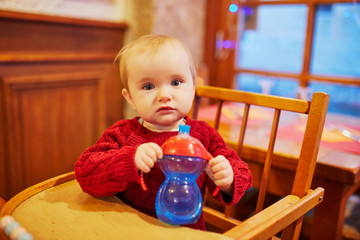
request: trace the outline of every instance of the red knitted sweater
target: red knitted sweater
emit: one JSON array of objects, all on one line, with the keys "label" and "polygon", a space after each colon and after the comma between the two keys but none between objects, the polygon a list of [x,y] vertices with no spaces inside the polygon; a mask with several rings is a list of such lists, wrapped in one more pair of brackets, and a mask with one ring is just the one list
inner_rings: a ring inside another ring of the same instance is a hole
[{"label": "red knitted sweater", "polygon": [[[116,195],[127,204],[143,212],[155,217],[155,201],[157,192],[165,177],[157,164],[151,169],[150,173],[144,175],[144,179],[148,190],[144,192],[141,187],[139,173],[135,166],[134,159],[135,151],[140,144],[150,142],[154,142],[161,146],[168,138],[176,135],[179,133],[174,131],[168,132],[153,132],[142,126],[138,123],[138,118],[127,120],[120,120],[104,131],[104,133],[94,146],[89,147],[80,157],[75,166],[75,172],[76,178],[84,192],[97,197],[102,197]],[[234,172],[234,192],[231,198],[223,194],[219,194],[215,197],[222,203],[232,205],[237,203],[243,195],[246,190],[252,186],[252,176],[246,163],[244,163],[232,149],[228,148],[217,131],[206,123],[202,121],[192,120],[186,116],[187,125],[190,125],[190,135],[200,140],[204,146],[212,156],[224,155],[230,162]],[[204,171],[198,178],[197,183],[204,197],[206,185],[211,193],[214,191],[216,186]],[[205,229],[203,216],[201,216],[198,222],[188,226],[197,229]]]}]

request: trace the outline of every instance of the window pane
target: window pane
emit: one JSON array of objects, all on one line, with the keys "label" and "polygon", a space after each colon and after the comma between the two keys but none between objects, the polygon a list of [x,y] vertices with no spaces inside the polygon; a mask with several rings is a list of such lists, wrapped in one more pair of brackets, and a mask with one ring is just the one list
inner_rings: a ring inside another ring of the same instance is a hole
[{"label": "window pane", "polygon": [[310,92],[324,92],[330,95],[330,99],[329,103],[328,112],[350,115],[360,117],[360,87],[349,86],[341,85],[331,84],[316,82],[311,82],[309,86]]},{"label": "window pane", "polygon": [[300,72],[302,68],[304,43],[305,39],[307,12],[307,7],[304,5],[280,5],[272,6],[267,5],[254,8],[244,7],[239,15],[239,25],[243,30],[239,35],[239,46],[237,50],[237,66],[243,68],[291,72]]},{"label": "window pane", "polygon": [[350,3],[343,3],[345,4],[321,5],[317,7],[313,47],[312,65],[311,68],[313,74],[332,75],[343,75],[360,77],[360,21],[359,16],[356,15],[356,11],[360,11],[360,7]]},{"label": "window pane", "polygon": [[298,81],[284,78],[275,78],[261,76],[257,75],[247,74],[239,74],[237,77],[237,89],[245,91],[255,92],[259,93],[263,93],[280,96],[296,98],[298,86]]}]

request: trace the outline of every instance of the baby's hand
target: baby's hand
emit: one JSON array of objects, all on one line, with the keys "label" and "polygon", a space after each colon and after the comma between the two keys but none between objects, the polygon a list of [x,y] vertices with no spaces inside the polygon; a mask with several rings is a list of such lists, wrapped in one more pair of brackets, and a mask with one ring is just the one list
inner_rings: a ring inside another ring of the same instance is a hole
[{"label": "baby's hand", "polygon": [[158,144],[150,142],[151,143],[145,143],[140,145],[137,149],[135,153],[135,159],[134,157],[135,164],[137,169],[146,173],[150,172],[150,170],[154,165],[157,160],[163,157],[163,153],[161,148]]},{"label": "baby's hand", "polygon": [[218,155],[218,156],[210,160],[208,164],[208,168],[206,170],[207,173],[214,182],[216,186],[220,187],[222,191],[227,193],[231,193],[233,189],[233,170],[231,166],[229,161],[223,156],[222,155]]}]

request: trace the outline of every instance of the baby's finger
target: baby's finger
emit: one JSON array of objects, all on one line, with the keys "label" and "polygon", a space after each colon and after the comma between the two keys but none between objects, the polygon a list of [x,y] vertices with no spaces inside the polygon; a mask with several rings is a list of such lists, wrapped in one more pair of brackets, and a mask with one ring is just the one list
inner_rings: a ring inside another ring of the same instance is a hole
[{"label": "baby's finger", "polygon": [[219,155],[217,156],[214,158],[213,158],[209,161],[209,165],[211,166],[216,165],[219,163],[224,162],[222,161],[227,161],[226,159],[223,155]]},{"label": "baby's finger", "polygon": [[148,166],[150,168],[152,168],[154,165],[157,159],[153,157],[151,157],[147,155],[145,155],[144,157],[143,155],[142,162]]},{"label": "baby's finger", "polygon": [[158,144],[154,143],[150,142],[152,143],[149,143],[149,147],[153,150],[155,154],[156,160],[159,159],[161,159],[163,156],[163,152],[161,148]]},{"label": "baby's finger", "polygon": [[216,177],[214,181],[215,185],[220,187],[227,186],[233,182],[233,176],[228,176],[224,178],[222,178],[216,179]]},{"label": "baby's finger", "polygon": [[216,164],[211,167],[212,172],[215,174],[219,172],[223,171],[229,168],[230,167],[231,167],[228,163],[224,162],[220,162]]},{"label": "baby's finger", "polygon": [[210,178],[211,179],[214,181],[214,176],[210,166],[208,165],[205,169],[205,170],[207,174]]},{"label": "baby's finger", "polygon": [[138,171],[139,170],[145,173],[149,173],[150,171],[150,167],[146,165],[143,161],[138,161],[137,164]]},{"label": "baby's finger", "polygon": [[225,171],[221,171],[217,172],[214,172],[214,179],[216,180],[223,179],[229,177],[229,172]]}]

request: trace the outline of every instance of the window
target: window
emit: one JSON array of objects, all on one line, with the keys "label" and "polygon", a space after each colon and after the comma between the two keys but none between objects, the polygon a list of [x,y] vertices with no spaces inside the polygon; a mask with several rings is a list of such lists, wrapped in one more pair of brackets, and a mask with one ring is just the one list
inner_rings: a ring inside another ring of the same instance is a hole
[{"label": "window", "polygon": [[[223,12],[220,16],[220,24],[217,28],[217,61],[219,66],[212,84],[219,86],[224,85],[220,76],[226,76],[227,72],[231,72],[233,78],[228,77],[226,81],[233,81],[232,85],[228,82],[227,86],[249,91],[266,93],[290,97],[305,97],[316,91],[326,91],[330,96],[329,112],[345,114],[360,117],[360,3],[337,0],[329,0],[324,5],[322,0],[288,1],[235,1],[223,0],[221,8]],[[229,60],[232,56],[233,60]]]}]

